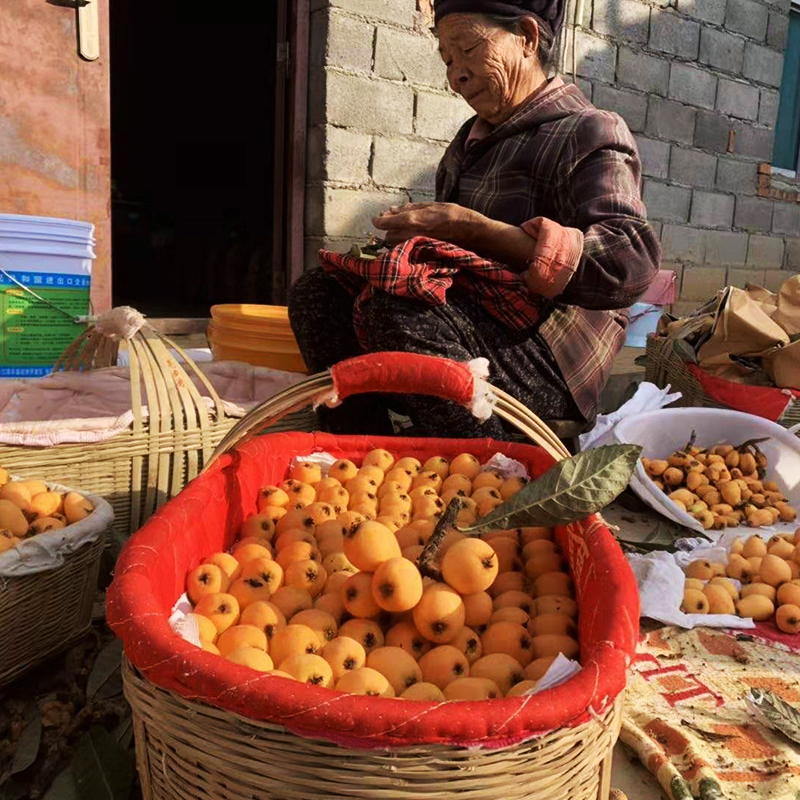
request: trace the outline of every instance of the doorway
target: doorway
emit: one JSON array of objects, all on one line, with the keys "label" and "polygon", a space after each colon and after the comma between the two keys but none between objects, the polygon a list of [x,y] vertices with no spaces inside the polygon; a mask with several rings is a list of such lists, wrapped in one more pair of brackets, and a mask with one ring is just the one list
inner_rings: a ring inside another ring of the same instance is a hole
[{"label": "doorway", "polygon": [[284,208],[275,193],[276,171],[285,161],[280,151],[285,117],[276,87],[276,56],[281,35],[279,22],[288,0],[255,4],[184,5],[168,0],[153,8],[136,0],[115,0],[110,4],[110,41],[113,305],[132,305],[150,317],[205,318],[214,303],[241,302],[276,303],[273,287],[282,283],[274,274],[280,267],[281,231],[285,229]]}]

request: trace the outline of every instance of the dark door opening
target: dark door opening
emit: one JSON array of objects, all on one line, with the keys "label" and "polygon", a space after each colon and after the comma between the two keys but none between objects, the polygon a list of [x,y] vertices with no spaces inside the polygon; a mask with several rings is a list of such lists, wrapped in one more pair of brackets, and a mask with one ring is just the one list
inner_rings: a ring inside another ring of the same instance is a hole
[{"label": "dark door opening", "polygon": [[274,130],[284,121],[276,105],[276,59],[280,2],[259,3],[251,8],[239,4],[185,5],[167,1],[159,4],[156,14],[135,0],[115,0],[110,4],[113,303],[130,305],[152,317],[207,317],[212,304],[230,302],[272,303],[275,216],[284,212],[273,203],[276,155]]}]

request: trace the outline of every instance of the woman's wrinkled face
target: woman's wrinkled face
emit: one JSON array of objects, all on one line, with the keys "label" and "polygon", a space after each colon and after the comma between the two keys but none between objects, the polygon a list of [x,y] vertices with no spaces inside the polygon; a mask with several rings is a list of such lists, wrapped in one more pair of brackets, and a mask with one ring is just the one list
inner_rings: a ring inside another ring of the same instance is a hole
[{"label": "woman's wrinkled face", "polygon": [[447,77],[452,90],[461,95],[480,117],[492,124],[498,124],[508,118],[513,112],[535,89],[544,76],[535,54],[537,42],[524,35],[506,31],[480,15],[463,13],[447,15],[437,26],[440,53],[447,67]]}]

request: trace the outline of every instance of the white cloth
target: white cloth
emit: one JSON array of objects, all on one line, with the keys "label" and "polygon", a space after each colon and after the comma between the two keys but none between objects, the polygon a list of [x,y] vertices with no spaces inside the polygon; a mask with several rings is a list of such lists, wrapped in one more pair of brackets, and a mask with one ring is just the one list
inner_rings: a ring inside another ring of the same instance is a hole
[{"label": "white cloth", "polygon": [[[0,381],[0,444],[23,446],[52,446],[65,443],[92,443],[108,440],[129,428],[133,422],[129,369],[116,367],[85,372],[60,372],[39,379]],[[305,379],[303,374],[252,366],[237,362],[212,362],[199,366],[222,399],[225,413],[234,417],[241,417],[264,400]],[[189,371],[195,385],[211,410],[214,406],[202,383]],[[143,386],[142,403],[146,402]]]},{"label": "white cloth", "polygon": [[639,386],[634,396],[617,410],[607,415],[599,415],[593,430],[579,436],[579,444],[582,451],[612,443],[612,431],[619,422],[630,416],[648,411],[653,411],[664,407],[681,398],[681,393],[671,393],[669,384],[664,390],[649,382],[643,382]]}]

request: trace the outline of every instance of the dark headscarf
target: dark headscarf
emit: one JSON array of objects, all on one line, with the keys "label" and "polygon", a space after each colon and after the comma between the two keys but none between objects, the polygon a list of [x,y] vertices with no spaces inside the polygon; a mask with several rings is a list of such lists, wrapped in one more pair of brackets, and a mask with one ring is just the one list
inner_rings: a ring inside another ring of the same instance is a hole
[{"label": "dark headscarf", "polygon": [[566,0],[436,0],[434,10],[436,23],[450,13],[474,13],[512,17],[524,15],[528,13],[535,15],[550,26],[551,32],[555,37],[563,22]]}]

